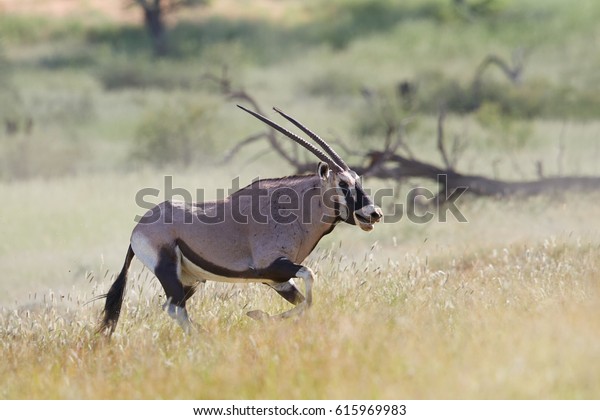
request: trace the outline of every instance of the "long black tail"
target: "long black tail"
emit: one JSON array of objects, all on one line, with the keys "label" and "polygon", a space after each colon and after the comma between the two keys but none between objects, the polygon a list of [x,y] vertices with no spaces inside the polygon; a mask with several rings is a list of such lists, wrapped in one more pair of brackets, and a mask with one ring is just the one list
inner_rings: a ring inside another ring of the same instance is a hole
[{"label": "long black tail", "polygon": [[109,335],[112,335],[116,327],[119,317],[122,305],[127,279],[127,273],[132,260],[135,255],[130,244],[128,249],[124,264],[120,273],[106,295],[103,295],[106,299],[103,315],[103,319],[97,331],[102,332],[109,330]]}]

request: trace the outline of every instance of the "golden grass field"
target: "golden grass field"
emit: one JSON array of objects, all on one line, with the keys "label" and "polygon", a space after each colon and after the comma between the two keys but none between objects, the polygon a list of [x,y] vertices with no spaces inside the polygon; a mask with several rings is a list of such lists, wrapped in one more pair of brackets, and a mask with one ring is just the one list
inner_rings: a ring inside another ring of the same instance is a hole
[{"label": "golden grass field", "polygon": [[[0,386],[2,398],[226,398],[319,398],[415,399],[426,398],[597,398],[600,393],[600,261],[598,197],[571,196],[507,201],[466,199],[461,208],[470,223],[452,222],[415,226],[406,220],[391,225],[379,224],[371,235],[349,226],[339,226],[307,261],[317,274],[314,308],[300,319],[259,323],[245,316],[247,310],[262,309],[274,314],[288,305],[264,285],[243,286],[206,283],[187,305],[199,331],[187,337],[162,310],[159,283],[136,262],[131,268],[123,315],[112,341],[94,335],[102,303],[84,303],[107,290],[109,281],[121,266],[135,209],[127,202],[102,209],[102,198],[110,193],[120,195],[145,178],[141,174],[51,182],[36,181],[3,188],[8,201],[0,214],[4,221],[13,216],[18,223],[2,224],[15,243],[4,243],[0,261],[12,285],[3,282],[0,321]],[[177,178],[183,184],[203,177],[190,174]]]}]

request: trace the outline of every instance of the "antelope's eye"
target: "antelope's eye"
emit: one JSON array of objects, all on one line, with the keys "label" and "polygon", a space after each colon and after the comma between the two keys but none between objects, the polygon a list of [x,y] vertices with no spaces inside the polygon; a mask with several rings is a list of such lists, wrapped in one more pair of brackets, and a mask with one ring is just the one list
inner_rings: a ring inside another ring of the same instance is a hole
[{"label": "antelope's eye", "polygon": [[348,188],[348,183],[344,181],[340,181],[339,186],[339,187],[344,188]]}]

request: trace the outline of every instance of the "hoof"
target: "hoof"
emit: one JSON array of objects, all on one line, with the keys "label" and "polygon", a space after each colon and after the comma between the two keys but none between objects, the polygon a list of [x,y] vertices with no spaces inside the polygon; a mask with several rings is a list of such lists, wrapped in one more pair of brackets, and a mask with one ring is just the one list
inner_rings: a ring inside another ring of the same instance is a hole
[{"label": "hoof", "polygon": [[255,320],[260,321],[266,320],[270,318],[268,314],[263,311],[259,310],[254,310],[246,313],[247,316]]}]

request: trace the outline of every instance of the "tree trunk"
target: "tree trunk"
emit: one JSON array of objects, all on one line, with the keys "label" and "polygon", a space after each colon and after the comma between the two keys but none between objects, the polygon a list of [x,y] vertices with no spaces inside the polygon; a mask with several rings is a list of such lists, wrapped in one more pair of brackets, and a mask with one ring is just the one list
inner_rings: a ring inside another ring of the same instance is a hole
[{"label": "tree trunk", "polygon": [[145,4],[144,7],[144,13],[145,25],[151,38],[153,51],[156,56],[164,56],[167,52],[167,42],[164,22],[163,21],[163,12],[160,4],[160,0],[154,0],[153,5]]},{"label": "tree trunk", "polygon": [[380,165],[372,169],[355,167],[356,172],[360,174],[367,172],[371,176],[382,179],[389,179],[400,180],[414,177],[428,179],[440,183],[441,190],[451,194],[453,190],[462,189],[476,196],[494,196],[498,197],[513,196],[534,196],[544,194],[560,193],[567,190],[584,191],[600,191],[600,177],[551,177],[528,181],[514,181],[514,182],[498,180],[476,175],[464,175],[453,170],[435,166],[412,158],[408,158],[395,154],[387,156],[380,152],[370,152],[370,158],[377,160],[384,159],[387,166]]}]

